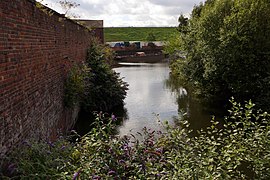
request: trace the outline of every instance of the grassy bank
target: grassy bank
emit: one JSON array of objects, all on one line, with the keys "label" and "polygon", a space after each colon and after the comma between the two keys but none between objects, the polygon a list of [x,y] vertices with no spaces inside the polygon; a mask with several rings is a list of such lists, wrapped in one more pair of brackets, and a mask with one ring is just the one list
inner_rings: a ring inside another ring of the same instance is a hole
[{"label": "grassy bank", "polygon": [[174,27],[112,27],[110,28],[104,28],[105,41],[107,42],[122,41],[145,41],[149,33],[153,33],[156,38],[157,41],[166,41],[172,34],[176,32],[176,28]]}]

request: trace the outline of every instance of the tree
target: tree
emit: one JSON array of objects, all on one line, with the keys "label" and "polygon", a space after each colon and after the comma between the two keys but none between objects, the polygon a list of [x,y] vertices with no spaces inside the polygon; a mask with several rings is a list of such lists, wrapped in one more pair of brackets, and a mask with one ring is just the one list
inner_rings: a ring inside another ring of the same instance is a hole
[{"label": "tree", "polygon": [[207,101],[211,100],[221,102],[233,95],[240,101],[251,99],[257,104],[267,106],[270,99],[270,75],[269,71],[270,67],[270,2],[266,0],[207,0],[205,3],[195,7],[188,22],[187,29],[187,33],[180,32],[179,36],[181,43],[178,43],[180,50],[186,52],[186,58],[176,61],[177,65],[174,70],[183,77],[194,86],[198,95]]},{"label": "tree", "polygon": [[70,12],[71,9],[76,8],[81,5],[77,3],[76,2],[64,0],[61,0],[57,3],[59,3],[64,12],[64,15],[67,17],[71,18],[75,18],[79,17],[79,16],[75,14]]},{"label": "tree", "polygon": [[186,18],[182,13],[178,19],[179,24],[178,27],[178,31],[182,33],[186,33],[186,29],[188,24],[188,18]]},{"label": "tree", "polygon": [[[70,18],[79,18],[79,15],[70,12],[71,9],[76,8],[81,5],[77,3],[76,2],[64,0],[59,0],[61,1],[56,2],[59,3],[61,7],[64,12],[65,17]],[[37,8],[38,8],[42,11],[50,16],[54,14],[54,11],[47,7],[49,5],[44,3],[44,0],[37,0],[35,4]]]}]

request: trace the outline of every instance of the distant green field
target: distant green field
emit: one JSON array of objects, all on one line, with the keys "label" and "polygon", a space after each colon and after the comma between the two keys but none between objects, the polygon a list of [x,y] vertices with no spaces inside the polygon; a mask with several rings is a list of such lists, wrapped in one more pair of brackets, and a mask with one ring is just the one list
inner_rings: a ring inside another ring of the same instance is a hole
[{"label": "distant green field", "polygon": [[105,42],[125,41],[145,41],[147,36],[151,32],[155,35],[156,39],[156,41],[166,41],[172,34],[176,32],[176,28],[174,27],[112,27],[110,28],[104,28]]}]

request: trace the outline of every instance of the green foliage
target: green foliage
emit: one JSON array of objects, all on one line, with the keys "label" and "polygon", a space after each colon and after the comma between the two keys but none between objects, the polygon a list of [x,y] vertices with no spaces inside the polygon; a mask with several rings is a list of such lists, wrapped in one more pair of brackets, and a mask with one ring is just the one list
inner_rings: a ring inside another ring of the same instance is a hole
[{"label": "green foliage", "polygon": [[72,66],[70,71],[69,71],[67,79],[65,82],[65,87],[64,102],[67,107],[73,107],[81,102],[83,98],[83,94],[85,90],[85,85],[87,76],[91,76],[90,70],[85,64],[81,64],[81,65],[76,64]]},{"label": "green foliage", "polygon": [[117,73],[111,69],[107,62],[112,57],[108,49],[109,48],[97,43],[92,43],[88,49],[86,62],[87,66],[91,68],[91,77],[88,78],[88,83],[86,87],[86,90],[84,94],[85,97],[83,103],[84,108],[89,111],[98,110],[109,111],[112,107],[123,104],[123,101],[126,96],[126,92],[128,84],[121,79],[118,72]]},{"label": "green foliage", "polygon": [[157,41],[165,41],[170,38],[171,34],[177,31],[175,27],[115,27],[107,28],[109,27],[105,28],[104,29],[105,40],[106,42],[123,41],[147,41],[148,34],[151,33],[155,35],[156,42]]},{"label": "green foliage", "polygon": [[104,45],[98,43],[98,42],[94,40],[89,47],[86,60],[84,64],[80,65],[74,65],[71,69],[68,75],[65,85],[65,96],[64,100],[67,107],[72,107],[77,104],[81,106],[85,110],[88,112],[97,111],[107,111],[115,106],[123,104],[123,101],[126,96],[126,92],[128,84],[121,79],[118,73],[112,70],[109,64],[113,58],[112,50]]},{"label": "green foliage", "polygon": [[[41,1],[35,1],[35,6],[49,16],[52,16],[54,13],[52,10],[42,4],[43,0],[39,0]],[[47,5],[46,3],[45,5]]]},{"label": "green foliage", "polygon": [[174,60],[178,59],[179,53],[181,54],[180,46],[181,47],[182,47],[182,43],[181,38],[180,38],[178,33],[173,33],[175,34],[172,34],[171,38],[169,38],[166,42],[164,46],[164,53],[169,54],[171,59]]},{"label": "green foliage", "polygon": [[[254,110],[254,104],[250,101],[243,106],[231,99],[232,107],[224,125],[220,124],[213,119],[212,125],[205,130],[200,131],[198,136],[191,136],[189,127],[189,123],[185,119],[179,120],[180,127],[171,127],[165,122],[164,128],[167,130],[163,133],[144,128],[143,132],[136,135],[120,137],[113,135],[114,124],[116,120],[114,117],[109,118],[101,114],[96,115],[95,127],[89,133],[84,136],[79,138],[74,145],[60,139],[59,142],[51,143],[40,142],[22,147],[10,160],[9,168],[13,163],[13,174],[9,174],[11,177],[16,175],[17,178],[24,179],[30,178],[45,179],[81,179],[196,179],[270,179],[270,117],[268,113]],[[8,167],[6,172],[11,172]]]},{"label": "green foliage", "polygon": [[188,18],[186,18],[182,13],[178,19],[179,24],[178,27],[178,31],[182,33],[186,33],[187,32]]},{"label": "green foliage", "polygon": [[73,160],[71,154],[73,153],[74,149],[67,139],[60,138],[55,142],[51,142],[31,140],[23,142],[17,150],[13,151],[5,161],[5,163],[0,165],[2,165],[0,172],[0,178],[7,179],[61,179],[66,179],[68,176],[68,172],[73,169],[71,164],[64,164],[67,162],[72,162]]},{"label": "green foliage", "polygon": [[[212,119],[212,125],[205,130],[201,130],[198,136],[191,138],[186,133],[187,129],[173,129],[170,134],[169,139],[165,138],[165,142],[169,143],[168,150],[174,149],[174,153],[169,154],[176,171],[172,173],[171,177],[186,177],[182,179],[245,179],[249,178],[254,179],[267,179],[270,177],[269,170],[270,166],[269,152],[270,148],[269,143],[269,115],[265,112],[254,111],[254,103],[248,102],[244,107],[237,103],[232,99],[233,108],[230,112],[230,116],[224,119],[226,124],[222,125]],[[182,126],[188,127],[188,122],[183,122]],[[181,151],[181,153],[176,152]]]},{"label": "green foliage", "polygon": [[149,33],[148,34],[146,38],[147,41],[149,42],[156,41],[156,39],[155,35],[151,32]]},{"label": "green foliage", "polygon": [[181,43],[176,44],[178,49],[186,53],[186,58],[176,61],[174,67],[178,66],[175,71],[188,81],[191,85],[195,87],[199,95],[208,100],[226,101],[232,95],[240,101],[248,99],[253,99],[255,103],[262,107],[262,105],[270,107],[268,102],[270,98],[269,80],[270,76],[269,72],[270,48],[270,3],[265,0],[223,0],[207,0],[205,3],[195,7],[188,22],[187,32],[179,34]]}]

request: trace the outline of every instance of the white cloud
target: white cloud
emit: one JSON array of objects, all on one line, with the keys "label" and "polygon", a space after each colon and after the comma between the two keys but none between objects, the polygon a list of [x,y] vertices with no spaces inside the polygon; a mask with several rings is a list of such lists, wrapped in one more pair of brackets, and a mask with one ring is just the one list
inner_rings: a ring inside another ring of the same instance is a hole
[{"label": "white cloud", "polygon": [[[188,15],[190,14],[194,5],[199,4],[200,2],[206,0],[69,0],[80,4],[80,6],[72,10],[72,12],[80,16],[80,18],[85,19],[104,20],[104,26],[107,27],[135,26],[141,26],[139,27],[150,26],[177,26],[178,23],[177,20],[181,12],[182,14]],[[60,6],[57,2],[60,0],[43,0],[42,3],[47,5],[58,12],[63,13]]]}]

